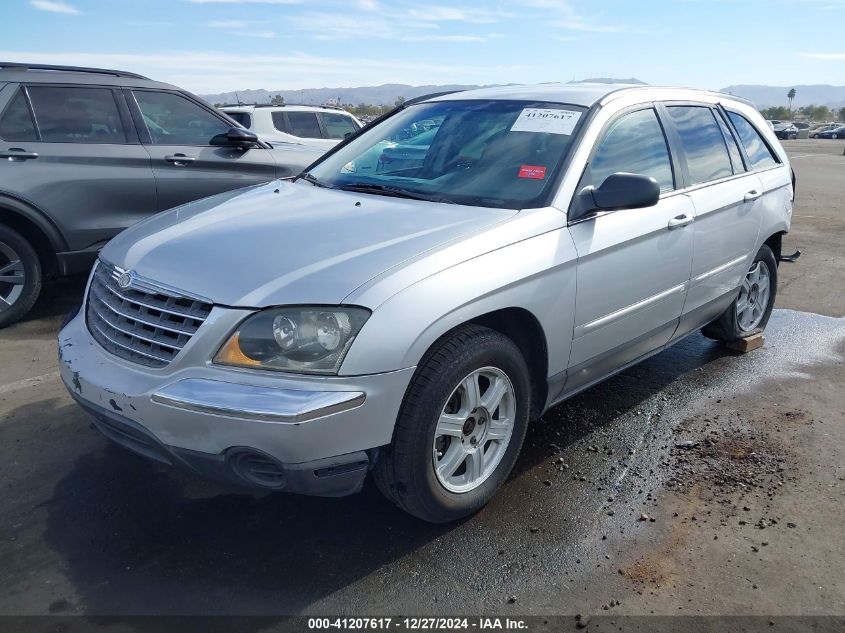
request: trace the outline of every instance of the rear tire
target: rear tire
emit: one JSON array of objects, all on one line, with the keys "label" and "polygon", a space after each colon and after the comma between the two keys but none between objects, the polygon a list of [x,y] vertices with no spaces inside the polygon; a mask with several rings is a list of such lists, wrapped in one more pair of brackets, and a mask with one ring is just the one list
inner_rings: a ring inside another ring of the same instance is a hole
[{"label": "rear tire", "polygon": [[0,225],[0,329],[20,320],[34,305],[41,291],[42,285],[42,268],[37,253],[25,238],[11,228]]},{"label": "rear tire", "polygon": [[383,494],[403,510],[423,520],[434,523],[450,522],[474,513],[490,500],[505,481],[515,463],[523,442],[528,424],[530,391],[529,369],[519,349],[509,338],[491,329],[466,324],[437,342],[421,361],[409,386],[398,417],[393,442],[381,456],[373,471],[374,480]]},{"label": "rear tire", "polygon": [[702,328],[702,333],[707,337],[718,341],[732,342],[763,331],[768,323],[774,304],[777,290],[777,261],[769,246],[764,244],[757,253],[749,270],[744,277],[740,292],[736,298],[719,318]]}]

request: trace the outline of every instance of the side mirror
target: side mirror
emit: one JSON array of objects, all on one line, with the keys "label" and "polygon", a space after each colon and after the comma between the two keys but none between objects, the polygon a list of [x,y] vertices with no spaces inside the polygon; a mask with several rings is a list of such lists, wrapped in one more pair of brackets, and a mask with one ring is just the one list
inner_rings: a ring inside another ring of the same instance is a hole
[{"label": "side mirror", "polygon": [[609,175],[599,188],[589,188],[595,209],[604,210],[637,209],[656,205],[660,196],[660,186],[653,177],[621,172]]},{"label": "side mirror", "polygon": [[252,131],[237,127],[233,127],[228,130],[226,137],[227,143],[231,146],[246,148],[250,147],[257,143],[258,143],[258,136]]}]

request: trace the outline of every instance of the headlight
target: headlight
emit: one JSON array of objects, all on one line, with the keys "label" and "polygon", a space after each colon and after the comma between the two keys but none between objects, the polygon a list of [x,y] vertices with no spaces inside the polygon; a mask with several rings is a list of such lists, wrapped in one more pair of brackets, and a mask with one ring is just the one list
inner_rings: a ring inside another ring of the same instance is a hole
[{"label": "headlight", "polygon": [[216,354],[213,363],[233,366],[307,373],[336,374],[352,342],[370,315],[370,311],[363,308],[349,307],[340,308],[313,306],[268,309],[247,318]]}]

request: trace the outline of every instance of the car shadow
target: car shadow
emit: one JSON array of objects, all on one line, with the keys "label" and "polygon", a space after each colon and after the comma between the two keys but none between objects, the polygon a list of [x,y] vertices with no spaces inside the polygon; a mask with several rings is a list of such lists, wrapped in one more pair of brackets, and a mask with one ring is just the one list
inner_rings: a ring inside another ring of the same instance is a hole
[{"label": "car shadow", "polygon": [[64,317],[82,303],[87,276],[83,275],[53,280],[46,282],[38,299],[32,309],[19,321],[0,330],[1,337],[24,336],[32,336],[44,334],[57,333]]},{"label": "car shadow", "polygon": [[[408,556],[432,540],[449,537],[456,525],[429,525],[408,516],[384,500],[369,481],[360,495],[338,499],[313,498],[280,494],[258,494],[213,483],[154,464],[103,441],[100,449],[81,454],[57,484],[49,501],[45,538],[48,546],[61,555],[83,612],[92,615],[139,614],[294,614],[383,567]],[[551,443],[562,450],[596,429],[613,427],[625,415],[681,377],[730,352],[697,335],[551,410],[531,427],[514,478],[549,459]],[[500,495],[508,495],[507,484]]]}]

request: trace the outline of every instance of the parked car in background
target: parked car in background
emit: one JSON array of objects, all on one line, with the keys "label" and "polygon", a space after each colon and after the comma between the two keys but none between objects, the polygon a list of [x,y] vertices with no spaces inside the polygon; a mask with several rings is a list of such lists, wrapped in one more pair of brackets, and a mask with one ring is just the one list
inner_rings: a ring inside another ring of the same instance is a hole
[{"label": "parked car in background", "polygon": [[808,134],[808,138],[818,138],[818,134],[830,130],[834,129],[840,126],[841,124],[834,123],[832,124],[822,124],[811,128]]},{"label": "parked car in background", "polygon": [[329,149],[344,139],[358,131],[363,125],[354,116],[342,109],[327,106],[287,105],[283,106],[265,105],[224,105],[219,109],[245,127],[256,133],[261,139],[271,143],[281,142],[302,144],[325,150]]},{"label": "parked car in background", "polygon": [[777,138],[783,140],[791,140],[797,138],[798,132],[798,128],[793,123],[775,120],[770,121],[771,128],[774,132]]},{"label": "parked car in background", "polygon": [[816,138],[823,139],[845,139],[845,125],[839,125],[839,126],[820,132],[816,135]]},{"label": "parked car in background", "polygon": [[[222,194],[149,219],[116,237],[103,250],[90,279],[84,306],[59,333],[60,374],[69,392],[108,438],[151,459],[258,489],[336,496],[358,492],[371,471],[380,490],[399,507],[429,522],[453,521],[479,510],[502,487],[518,457],[529,422],[562,401],[702,328],[707,337],[731,342],[764,330],[774,305],[782,236],[790,227],[795,186],[785,151],[752,104],[727,95],[684,89],[561,84],[489,88],[411,100],[320,161],[295,180]],[[374,173],[350,172],[347,166],[397,140],[435,131],[423,157]]]},{"label": "parked car in background", "polygon": [[221,192],[296,175],[322,153],[299,146],[272,148],[196,97],[176,87],[124,71],[0,62],[0,198],[0,327],[13,323],[27,313],[38,297],[45,277],[67,275],[89,270],[99,249],[118,232],[153,213]]}]

